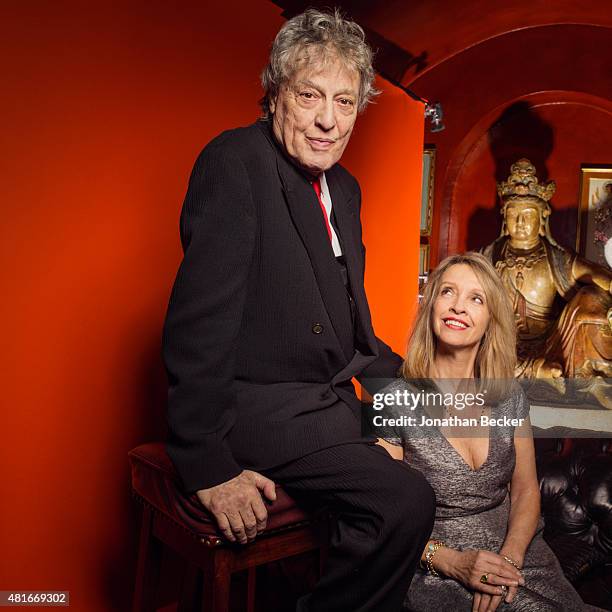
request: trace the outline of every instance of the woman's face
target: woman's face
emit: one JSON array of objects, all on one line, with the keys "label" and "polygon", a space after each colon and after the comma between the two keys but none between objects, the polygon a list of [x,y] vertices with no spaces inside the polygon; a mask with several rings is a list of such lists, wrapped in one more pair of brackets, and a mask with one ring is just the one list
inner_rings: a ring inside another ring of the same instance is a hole
[{"label": "woman's face", "polygon": [[438,293],[434,298],[433,309],[433,331],[438,341],[451,350],[457,350],[478,346],[486,331],[490,319],[490,315],[485,292],[477,277],[470,266],[466,264],[456,264],[447,269],[443,275]]}]

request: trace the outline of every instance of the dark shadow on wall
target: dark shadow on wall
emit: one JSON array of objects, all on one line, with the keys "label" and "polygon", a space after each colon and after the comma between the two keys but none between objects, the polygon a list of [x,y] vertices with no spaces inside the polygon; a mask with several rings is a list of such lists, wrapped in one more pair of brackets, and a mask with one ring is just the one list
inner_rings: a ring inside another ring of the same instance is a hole
[{"label": "dark shadow on wall", "polygon": [[[471,251],[476,251],[489,244],[499,237],[501,226],[501,217],[498,207],[491,209],[490,206],[480,205],[471,215],[468,224],[466,250]],[[497,201],[497,193],[491,194],[491,201]]]},{"label": "dark shadow on wall", "polygon": [[[545,183],[550,179],[547,162],[554,148],[554,131],[551,125],[544,121],[535,113],[527,102],[523,101],[509,105],[491,125],[488,131],[489,148],[495,163],[494,179],[496,183],[507,180],[512,164],[522,157],[528,158],[535,166],[540,183]],[[501,219],[498,196],[495,188],[487,198],[488,204],[481,204],[470,217],[468,224],[467,241],[467,248],[472,251],[490,243],[499,236],[501,229]],[[551,233],[559,243],[572,248],[575,244],[577,205],[572,208],[555,207],[553,196],[552,206],[554,210],[550,220]],[[495,206],[491,207],[491,202],[495,202]]]},{"label": "dark shadow on wall", "polygon": [[496,165],[495,170],[495,182],[505,181],[509,175],[511,165],[521,157],[527,157],[535,165],[540,183],[549,181],[547,162],[554,148],[554,132],[552,127],[535,113],[527,102],[521,101],[509,106],[490,127],[488,131],[489,147]]}]

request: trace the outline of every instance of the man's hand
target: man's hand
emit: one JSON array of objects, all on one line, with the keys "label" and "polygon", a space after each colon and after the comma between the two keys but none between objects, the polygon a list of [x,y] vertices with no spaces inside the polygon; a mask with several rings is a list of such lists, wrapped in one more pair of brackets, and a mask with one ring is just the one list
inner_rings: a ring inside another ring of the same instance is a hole
[{"label": "man's hand", "polygon": [[228,481],[213,487],[197,491],[197,495],[201,503],[216,519],[219,529],[229,541],[244,544],[251,541],[266,528],[267,512],[260,490],[269,501],[276,501],[275,485],[273,481],[254,471],[245,470],[236,477]]}]

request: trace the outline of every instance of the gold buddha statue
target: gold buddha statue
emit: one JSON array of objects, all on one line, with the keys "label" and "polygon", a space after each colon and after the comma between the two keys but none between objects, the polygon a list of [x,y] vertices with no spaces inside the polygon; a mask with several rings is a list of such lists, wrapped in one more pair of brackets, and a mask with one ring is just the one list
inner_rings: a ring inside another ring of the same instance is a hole
[{"label": "gold buddha statue", "polygon": [[549,202],[555,191],[555,182],[539,185],[535,168],[528,159],[521,159],[512,165],[508,180],[498,184],[503,222],[500,238],[481,250],[496,267],[513,302],[518,334],[518,362],[516,372],[517,377],[546,379],[563,394],[565,388],[564,376],[580,379],[580,390],[593,396],[604,407],[612,409],[612,381],[606,379],[612,378],[612,272],[582,258],[573,251],[558,245],[551,235],[549,225],[551,210]]}]

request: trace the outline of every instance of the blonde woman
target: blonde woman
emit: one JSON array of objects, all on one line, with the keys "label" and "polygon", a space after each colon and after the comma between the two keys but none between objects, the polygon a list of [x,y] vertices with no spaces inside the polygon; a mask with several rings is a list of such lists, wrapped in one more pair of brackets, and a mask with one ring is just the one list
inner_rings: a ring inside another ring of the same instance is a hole
[{"label": "blonde woman", "polygon": [[[421,558],[422,571],[416,573],[408,592],[404,608],[420,612],[447,610],[484,612],[499,609],[534,612],[582,611],[598,609],[585,605],[565,577],[553,552],[543,540],[539,493],[527,398],[513,380],[516,341],[513,310],[494,267],[481,254],[469,253],[446,258],[430,276],[409,344],[401,378],[383,390],[380,396],[390,400],[383,417],[412,417],[410,424],[379,431],[380,443],[394,457],[421,471],[437,494],[436,515],[433,531]],[[399,402],[407,390],[422,401]]]}]

